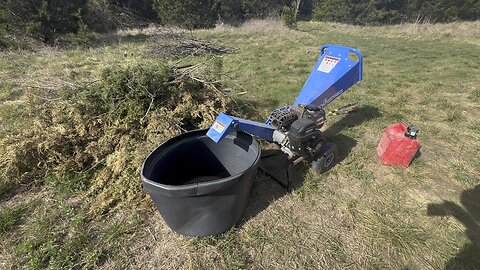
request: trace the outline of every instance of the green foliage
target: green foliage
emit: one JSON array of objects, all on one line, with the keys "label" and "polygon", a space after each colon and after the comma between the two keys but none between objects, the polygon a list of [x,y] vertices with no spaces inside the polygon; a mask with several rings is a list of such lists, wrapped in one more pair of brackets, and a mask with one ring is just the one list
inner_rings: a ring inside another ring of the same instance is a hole
[{"label": "green foliage", "polygon": [[245,13],[245,17],[248,19],[255,18],[259,18],[263,19],[267,17],[268,13],[268,1],[254,0],[243,0],[243,2]]},{"label": "green foliage", "polygon": [[[475,34],[478,22],[425,26],[425,31],[412,31],[412,24],[389,27],[348,27],[333,28],[323,23],[299,23],[300,31],[292,31],[266,20],[259,28],[245,27],[234,31],[230,29],[194,32],[195,36],[215,43],[232,44],[241,49],[236,53],[222,56],[225,74],[232,95],[256,109],[255,119],[261,120],[273,109],[292,101],[318,57],[318,46],[333,38],[334,43],[358,46],[368,58],[368,78],[344,94],[331,109],[356,100],[379,109],[383,115],[370,117],[370,111],[359,110],[348,116],[331,118],[325,133],[340,145],[343,160],[329,174],[318,176],[309,171],[303,182],[305,167],[298,166],[293,173],[298,187],[288,194],[274,182],[258,175],[244,224],[220,236],[205,238],[179,237],[167,227],[151,204],[148,212],[125,199],[135,190],[141,190],[137,164],[163,140],[155,134],[195,119],[186,109],[176,115],[181,121],[170,122],[170,112],[184,104],[177,94],[187,97],[200,88],[193,83],[177,88],[173,80],[166,99],[154,103],[149,113],[139,114],[150,127],[130,131],[114,125],[117,116],[105,114],[111,103],[120,104],[125,95],[113,88],[108,94],[103,93],[110,83],[129,89],[117,80],[139,87],[159,84],[137,79],[136,73],[161,60],[150,61],[151,55],[142,53],[155,41],[109,46],[91,50],[56,50],[48,53],[12,52],[2,56],[2,80],[10,83],[2,89],[26,90],[34,103],[4,103],[1,108],[17,106],[19,114],[27,113],[32,105],[36,113],[23,116],[13,115],[7,119],[0,114],[2,130],[11,137],[10,119],[23,127],[25,118],[36,120],[23,131],[36,129],[53,135],[65,132],[63,137],[41,138],[31,146],[35,155],[39,144],[49,148],[40,148],[42,154],[52,149],[61,154],[51,143],[75,139],[73,130],[93,139],[89,144],[100,160],[87,163],[69,174],[59,174],[39,189],[24,184],[22,193],[7,201],[10,196],[2,196],[1,211],[34,199],[35,210],[26,212],[2,238],[2,268],[95,269],[99,268],[234,269],[289,268],[293,269],[382,268],[444,269],[447,265],[463,269],[476,269],[480,251],[469,219],[455,219],[457,210],[447,211],[452,216],[436,217],[426,215],[427,205],[435,194],[428,186],[442,187],[442,198],[452,198],[474,218],[476,213],[467,202],[476,202],[473,197],[462,206],[460,195],[465,189],[478,184],[480,115],[476,108],[480,101],[466,98],[480,96],[477,90],[479,75],[471,71],[478,61]],[[380,166],[374,152],[383,129],[391,122],[393,113],[399,115],[396,119],[416,122],[424,132],[420,139],[428,147],[407,171]],[[111,198],[125,203],[118,211],[92,219],[84,207],[99,205],[94,199],[102,189],[119,189]],[[59,90],[62,80],[75,85],[62,90],[61,95],[44,96],[37,87],[54,85]],[[463,121],[448,122],[445,106],[459,108]],[[95,128],[83,129],[82,122],[109,127],[99,141]],[[101,172],[104,180],[88,196],[84,190],[97,181]],[[112,142],[113,156],[100,153],[106,142]],[[72,177],[91,168],[88,182]],[[63,118],[49,123],[51,109],[57,107],[54,112]],[[128,221],[135,214],[142,216],[139,225]],[[97,76],[101,66],[109,66],[106,76]],[[82,85],[86,77],[103,80]],[[457,176],[451,164],[456,164],[463,175]],[[140,104],[150,103],[151,99],[145,94]],[[25,99],[8,94],[4,100]],[[458,133],[459,140],[452,140],[452,128]],[[78,140],[78,151],[86,148],[82,140]],[[190,111],[199,112],[201,99]],[[410,103],[397,103],[411,94]],[[73,191],[66,199],[56,194]],[[43,160],[33,157],[32,167]],[[109,75],[117,79],[102,83]],[[71,120],[84,115],[83,122]],[[428,68],[434,62],[436,73]],[[444,98],[438,108],[433,104]],[[277,163],[279,172],[286,169]],[[2,179],[17,180],[0,176],[0,188]],[[66,144],[68,150],[77,144]],[[5,147],[0,145],[1,158]],[[144,190],[135,196],[146,195]],[[215,93],[211,88],[203,92]],[[235,95],[245,90],[246,95]],[[19,135],[17,143],[24,142]]]},{"label": "green foliage", "polygon": [[412,0],[414,1],[402,0],[398,1],[392,0],[363,0],[359,1],[347,0],[317,0],[315,3],[313,19],[321,21],[331,21],[356,24],[391,24],[424,19],[437,22],[446,22],[456,20],[477,20],[480,16],[480,5],[478,1],[472,0],[452,1],[444,0],[440,1],[430,0]]},{"label": "green foliage", "polygon": [[168,87],[165,87],[165,83],[170,80],[171,76],[169,69],[161,65],[143,66],[140,65],[136,66],[128,66],[124,68],[108,68],[103,71],[101,75],[104,82],[97,96],[96,90],[92,89],[95,93],[88,97],[88,100],[96,100],[102,104],[100,108],[106,109],[109,115],[107,118],[114,119],[115,125],[123,126],[128,129],[140,127],[140,119],[144,116],[147,111],[152,99],[159,101],[167,99],[172,90]]},{"label": "green foliage", "polygon": [[355,23],[362,24],[390,24],[399,23],[406,20],[408,18],[405,16],[407,1],[405,0],[398,1],[392,0],[371,0],[363,5],[356,6],[352,11],[355,16]]},{"label": "green foliage", "polygon": [[181,26],[189,29],[198,28],[205,28],[214,27],[216,20],[215,14],[213,11],[211,1],[207,0],[181,0],[172,2],[167,0],[154,0],[153,4],[155,9],[157,12],[160,22],[164,24]]},{"label": "green foliage", "polygon": [[44,0],[39,9],[35,12],[27,23],[29,25],[29,29],[32,34],[37,35],[46,43],[54,43],[57,35],[73,32],[77,32],[79,26],[77,14],[82,13],[85,8],[86,0],[76,0],[74,1],[64,0],[46,1]]},{"label": "green foliage", "polygon": [[322,1],[314,8],[314,19],[322,21],[330,21],[357,24],[385,24],[398,23],[406,19],[406,15],[405,14],[407,1],[381,0],[371,0],[354,2],[351,0],[342,0],[338,1],[334,0],[325,0],[327,1]]},{"label": "green foliage", "polygon": [[84,13],[86,6],[86,0],[26,0],[11,0],[6,3],[5,9],[12,14],[8,23],[12,25],[12,31],[19,32],[24,31],[35,37],[37,37],[47,43],[53,43],[58,35],[67,33],[76,32],[78,29],[78,13]]},{"label": "green foliage", "polygon": [[9,47],[10,42],[9,41],[6,37],[7,35],[7,31],[5,29],[1,28],[0,29],[0,49],[4,48]]},{"label": "green foliage", "polygon": [[351,12],[351,8],[349,4],[349,0],[325,0],[318,3],[315,8],[313,12],[313,19],[320,21],[343,22],[348,23],[352,23]]},{"label": "green foliage", "polygon": [[90,30],[89,30],[88,26],[84,23],[79,14],[78,13],[79,27],[78,32],[75,34],[69,34],[69,39],[72,44],[77,45],[83,47],[87,47],[91,45],[98,37],[98,34]]},{"label": "green foliage", "polygon": [[295,29],[297,26],[296,12],[295,8],[288,6],[284,6],[282,10],[282,16],[286,26],[290,28]]},{"label": "green foliage", "polygon": [[408,7],[414,17],[415,16],[429,19],[436,22],[446,22],[456,20],[478,20],[480,17],[480,2],[475,0],[466,0],[456,1],[442,0],[438,1],[428,0],[415,0],[410,2]]},{"label": "green foliage", "polygon": [[245,20],[243,3],[241,1],[233,0],[216,0],[213,5],[213,9],[215,10],[218,15],[219,20],[224,23],[231,25],[239,25]]},{"label": "green foliage", "polygon": [[71,207],[60,208],[56,207],[53,209],[49,209],[33,220],[18,244],[15,248],[15,252],[28,269],[72,269],[77,267],[85,269],[92,269],[103,257],[103,252],[102,247],[95,246],[92,241],[92,233],[88,228],[87,217],[84,211],[79,211]]},{"label": "green foliage", "polygon": [[90,172],[86,172],[82,173],[81,172],[63,171],[57,172],[47,172],[44,179],[46,185],[52,188],[53,191],[57,194],[64,197],[73,196],[79,193],[79,192],[86,191],[91,182],[91,180],[94,176],[94,173]]},{"label": "green foliage", "polygon": [[106,32],[114,29],[115,25],[114,14],[109,0],[88,0],[87,5],[86,11],[84,16],[84,20],[87,24],[89,29],[90,30],[98,32]]},{"label": "green foliage", "polygon": [[137,1],[129,0],[21,0],[9,0],[0,2],[0,47],[4,47],[8,45],[8,41],[5,37],[9,34],[21,37],[28,36],[41,40],[49,44],[54,44],[59,36],[67,35],[68,39],[75,44],[81,45],[85,45],[89,43],[95,38],[94,31],[99,32],[107,32],[125,24],[122,20],[128,17],[128,20],[142,20],[149,19],[154,20],[156,15],[152,7],[152,0],[141,0]]},{"label": "green foliage", "polygon": [[154,19],[156,18],[156,14],[153,8],[153,0],[107,0],[111,3],[110,4],[121,8],[124,10],[129,10],[134,12],[144,18],[150,19]]},{"label": "green foliage", "polygon": [[159,21],[164,24],[174,25],[178,25],[189,28],[204,28],[213,27],[217,19],[222,22],[233,25],[238,25],[246,19],[259,18],[264,18],[272,16],[277,17],[282,15],[282,7],[292,4],[290,0],[244,0],[240,1],[236,0],[204,0],[200,1],[188,0],[183,0],[174,2],[166,0],[154,0],[153,4],[158,15]]},{"label": "green foliage", "polygon": [[0,236],[1,236],[14,228],[14,227],[22,218],[28,209],[29,208],[25,205],[21,204],[10,208],[7,208],[0,210]]},{"label": "green foliage", "polygon": [[245,12],[245,16],[247,19],[258,18],[264,19],[270,16],[280,16],[282,12],[283,7],[291,4],[292,1],[288,0],[243,0],[243,3]]},{"label": "green foliage", "polygon": [[7,28],[8,16],[8,12],[6,8],[6,4],[3,0],[1,3],[0,1],[0,49],[8,46],[9,42],[9,40],[7,38],[7,33],[8,35]]}]

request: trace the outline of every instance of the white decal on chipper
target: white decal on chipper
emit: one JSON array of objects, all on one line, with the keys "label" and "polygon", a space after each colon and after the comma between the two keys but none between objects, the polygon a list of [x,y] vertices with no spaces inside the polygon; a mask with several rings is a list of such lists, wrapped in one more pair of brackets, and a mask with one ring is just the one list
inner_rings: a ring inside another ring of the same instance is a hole
[{"label": "white decal on chipper", "polygon": [[326,73],[330,73],[331,71],[336,65],[340,60],[340,58],[338,58],[330,56],[326,55],[328,56],[325,56],[320,65],[318,69],[318,71],[324,72]]},{"label": "white decal on chipper", "polygon": [[213,125],[212,126],[212,127],[216,132],[221,133],[225,130],[225,126],[220,122],[219,121],[215,121]]}]

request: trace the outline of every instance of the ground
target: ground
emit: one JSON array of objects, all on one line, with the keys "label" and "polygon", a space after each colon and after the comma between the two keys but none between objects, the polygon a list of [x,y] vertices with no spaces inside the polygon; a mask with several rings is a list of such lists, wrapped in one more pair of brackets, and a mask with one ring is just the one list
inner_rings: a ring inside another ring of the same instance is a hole
[{"label": "ground", "polygon": [[[318,57],[321,44],[339,44],[359,48],[364,56],[364,80],[344,94],[327,108],[332,109],[354,101],[359,102],[356,113],[330,118],[324,130],[327,137],[339,145],[341,156],[335,167],[324,175],[316,175],[304,164],[295,169],[293,191],[287,192],[262,173],[257,173],[244,220],[235,228],[217,237],[193,238],[180,236],[171,231],[150,203],[139,208],[125,206],[92,219],[81,206],[88,197],[83,192],[62,193],[48,185],[26,187],[11,196],[3,196],[0,201],[0,249],[0,269],[32,268],[172,269],[480,269],[480,161],[478,155],[480,145],[480,23],[417,24],[377,27],[365,27],[313,22],[301,22],[295,31],[275,21],[252,21],[239,28],[223,27],[192,32],[195,38],[236,49],[234,53],[223,54],[223,82],[232,97],[254,109],[257,120],[266,117],[271,110],[292,103]],[[72,80],[76,82],[94,80],[101,68],[120,63],[136,63],[156,56],[151,54],[153,29],[120,32],[102,45],[87,49],[40,49],[36,52],[2,52],[0,62],[1,139],[15,125],[22,126],[21,121],[6,123],[6,119],[15,119],[30,89],[62,85]],[[420,130],[421,151],[408,169],[379,166],[375,149],[385,127],[396,122],[414,123]]]}]

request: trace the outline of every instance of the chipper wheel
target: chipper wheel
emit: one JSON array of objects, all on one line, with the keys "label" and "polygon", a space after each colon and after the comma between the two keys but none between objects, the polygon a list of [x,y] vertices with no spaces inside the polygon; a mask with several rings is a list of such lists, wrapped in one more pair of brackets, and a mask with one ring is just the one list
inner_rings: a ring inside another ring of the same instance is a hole
[{"label": "chipper wheel", "polygon": [[322,147],[320,152],[317,158],[312,161],[311,166],[314,171],[319,174],[321,174],[327,171],[331,168],[332,168],[335,163],[336,160],[339,152],[336,144],[329,142],[325,142]]}]

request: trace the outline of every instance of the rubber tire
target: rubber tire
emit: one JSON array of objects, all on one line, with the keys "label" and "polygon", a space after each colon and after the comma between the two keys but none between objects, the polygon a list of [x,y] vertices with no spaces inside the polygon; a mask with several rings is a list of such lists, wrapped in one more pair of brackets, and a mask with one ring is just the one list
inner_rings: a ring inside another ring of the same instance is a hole
[{"label": "rubber tire", "polygon": [[339,152],[337,145],[333,143],[329,142],[325,142],[321,149],[319,156],[314,160],[312,161],[311,166],[314,171],[319,174],[321,174],[327,171],[333,167],[338,156]]}]

